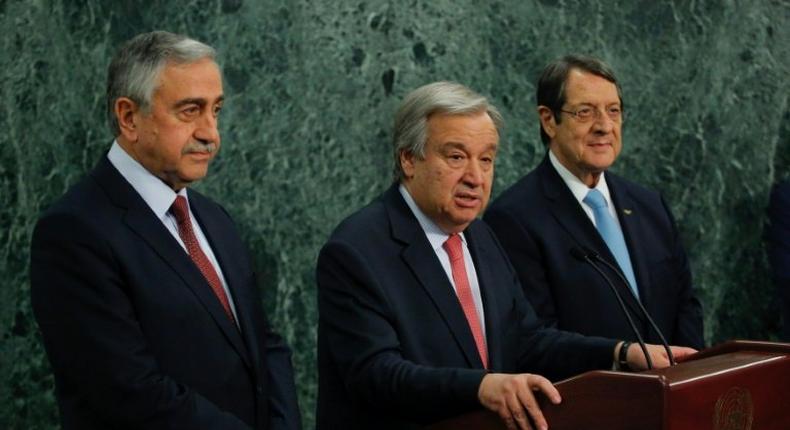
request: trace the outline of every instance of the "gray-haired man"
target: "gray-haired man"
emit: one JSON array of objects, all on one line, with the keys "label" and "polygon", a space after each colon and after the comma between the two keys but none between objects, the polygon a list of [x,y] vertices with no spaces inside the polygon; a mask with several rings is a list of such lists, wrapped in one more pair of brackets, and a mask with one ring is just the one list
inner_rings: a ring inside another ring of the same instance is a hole
[{"label": "gray-haired man", "polygon": [[[318,262],[319,312],[318,356],[319,362],[318,429],[409,429],[481,407],[496,411],[510,428],[527,429],[529,418],[541,429],[547,425],[532,393],[538,390],[557,403],[560,395],[547,379],[530,371],[557,379],[595,368],[611,368],[619,341],[540,329],[537,318],[524,297],[514,271],[490,229],[477,218],[488,202],[503,119],[484,97],[457,83],[439,82],[420,87],[406,97],[396,115],[394,134],[396,183],[378,199],[340,223],[321,251]],[[644,358],[632,353],[627,361],[636,368],[645,368]],[[655,363],[662,353],[654,347]],[[679,356],[692,350],[677,350]]]},{"label": "gray-haired man", "polygon": [[63,429],[295,429],[300,427],[289,349],[271,330],[264,315],[250,259],[233,222],[222,207],[186,186],[204,177],[221,144],[216,122],[224,100],[221,75],[211,47],[186,37],[165,32],[153,32],[137,36],[125,44],[112,61],[108,75],[108,114],[115,142],[90,175],[74,186],[41,217],[33,235],[31,263],[32,302],[55,377]]}]

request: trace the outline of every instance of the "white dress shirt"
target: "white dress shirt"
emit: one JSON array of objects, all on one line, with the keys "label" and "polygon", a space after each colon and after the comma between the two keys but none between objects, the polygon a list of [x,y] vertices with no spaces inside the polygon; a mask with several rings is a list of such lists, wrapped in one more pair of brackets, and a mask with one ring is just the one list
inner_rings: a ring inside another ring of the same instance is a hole
[{"label": "white dress shirt", "polygon": [[[561,177],[593,224],[597,227],[593,211],[591,207],[583,203],[584,198],[591,189],[565,167],[559,161],[552,151],[549,151],[549,158],[552,165]],[[621,227],[611,196],[605,177],[605,172],[602,172],[595,188],[602,194],[607,204],[607,208],[611,216],[619,228]]]},{"label": "white dress shirt", "polygon": [[[110,162],[143,199],[156,216],[163,224],[186,252],[188,252],[178,232],[178,224],[176,219],[169,211],[177,196],[176,192],[161,180],[152,174],[144,167],[127,153],[118,143],[114,141],[107,156]],[[205,236],[195,218],[190,206],[189,210],[190,220],[199,245],[217,273],[229,302],[231,310],[237,322],[238,320],[232,296],[219,264]],[[187,188],[183,187],[178,193],[189,201]]]},{"label": "white dress shirt", "polygon": [[[452,274],[452,267],[448,253],[443,249],[443,244],[449,239],[450,235],[446,233],[427,216],[422,212],[405,187],[401,183],[399,190],[407,204],[417,219],[431,245],[433,250],[440,262],[457,296],[457,289]],[[470,253],[463,233],[458,233],[461,238],[465,266],[476,310],[484,340],[486,340],[486,329],[483,305],[479,283],[473,261]]]}]

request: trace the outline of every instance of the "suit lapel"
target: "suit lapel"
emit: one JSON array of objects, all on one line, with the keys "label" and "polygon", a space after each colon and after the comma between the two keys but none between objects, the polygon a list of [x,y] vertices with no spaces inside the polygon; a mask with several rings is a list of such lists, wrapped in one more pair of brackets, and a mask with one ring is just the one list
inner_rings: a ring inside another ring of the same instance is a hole
[{"label": "suit lapel", "polygon": [[593,224],[579,204],[575,197],[551,164],[547,155],[539,167],[539,176],[544,195],[547,201],[551,214],[556,221],[580,247],[587,247],[595,250],[610,260],[614,260],[608,248]]},{"label": "suit lapel", "polygon": [[636,244],[645,243],[645,239],[640,234],[645,231],[641,215],[635,209],[636,205],[621,180],[613,174],[607,174],[607,180],[618,217],[624,236],[635,275],[642,304],[646,306],[650,299],[651,290],[647,264],[648,259],[644,248]]},{"label": "suit lapel", "polygon": [[475,220],[464,233],[474,264],[479,283],[485,316],[486,341],[489,361],[489,369],[502,369],[502,358],[499,353],[502,351],[500,335],[502,328],[500,327],[501,317],[498,313],[500,309],[510,309],[506,307],[498,305],[496,288],[499,283],[491,270],[491,264],[486,264],[489,257],[486,249],[480,243],[478,239],[479,222]]},{"label": "suit lapel", "polygon": [[[258,343],[255,338],[254,326],[250,318],[251,312],[250,306],[259,306],[261,303],[253,303],[245,294],[244,284],[251,280],[242,278],[250,272],[239,265],[240,260],[232,257],[238,253],[233,250],[229,241],[239,236],[236,232],[230,229],[227,221],[218,213],[219,209],[196,192],[190,192],[190,202],[191,208],[220,266],[232,298],[241,332],[230,324],[223,324],[236,348],[246,361],[251,357],[253,363],[259,363]],[[216,318],[221,318],[222,322],[229,322],[220,303],[214,298],[215,307],[212,315]],[[240,343],[239,333],[245,339]]]},{"label": "suit lapel", "polygon": [[384,196],[384,202],[391,222],[393,238],[398,241],[404,243],[402,258],[422,287],[431,299],[434,305],[452,334],[459,348],[463,353],[470,367],[479,368],[483,367],[475,342],[464,313],[453,288],[435,253],[417,220],[399,192],[397,184],[388,190]]},{"label": "suit lapel", "polygon": [[221,330],[249,367],[249,357],[245,349],[238,330],[228,319],[220,303],[202,274],[189,256],[139,195],[104,156],[92,174],[103,188],[111,200],[118,206],[127,209],[122,221],[149,245],[156,254],[184,281],[184,285],[195,295],[219,326]]},{"label": "suit lapel", "polygon": [[[549,202],[551,212],[556,221],[565,229],[578,246],[592,249],[614,266],[619,267],[613,255],[593,224],[561,177],[551,165],[547,154],[540,166],[540,176],[544,194]],[[600,267],[612,282],[635,319],[643,320],[643,316],[639,310],[636,300],[629,288],[620,281],[619,277],[614,274],[606,267]],[[611,175],[607,175],[608,182]],[[619,208],[615,200],[615,207]],[[629,253],[631,248],[629,243]]]}]

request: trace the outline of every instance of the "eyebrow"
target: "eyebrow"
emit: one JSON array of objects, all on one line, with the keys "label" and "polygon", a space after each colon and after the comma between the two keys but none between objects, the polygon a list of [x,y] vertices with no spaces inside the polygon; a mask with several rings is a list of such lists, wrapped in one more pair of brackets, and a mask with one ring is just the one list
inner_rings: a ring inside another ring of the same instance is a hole
[{"label": "eyebrow", "polygon": [[[192,104],[196,104],[201,106],[205,106],[208,102],[205,98],[187,98],[178,101],[174,105],[175,108],[180,108],[180,107]],[[224,101],[224,95],[220,95],[213,103],[219,103]]]},{"label": "eyebrow", "polygon": [[[443,149],[449,148],[462,150],[466,151],[466,147],[465,144],[458,142],[450,141],[445,143],[440,147]],[[491,150],[496,151],[498,148],[498,143],[492,143],[485,148],[485,150]]]},{"label": "eyebrow", "polygon": [[450,141],[442,144],[442,148],[447,148],[464,149],[464,144],[459,142]]},{"label": "eyebrow", "polygon": [[[580,106],[584,105],[592,107],[597,107],[598,105],[594,103],[588,102],[580,102],[574,105],[576,106]],[[617,105],[618,106],[622,105],[622,103],[618,101],[619,102],[614,102],[606,104],[603,106],[609,107]]]}]

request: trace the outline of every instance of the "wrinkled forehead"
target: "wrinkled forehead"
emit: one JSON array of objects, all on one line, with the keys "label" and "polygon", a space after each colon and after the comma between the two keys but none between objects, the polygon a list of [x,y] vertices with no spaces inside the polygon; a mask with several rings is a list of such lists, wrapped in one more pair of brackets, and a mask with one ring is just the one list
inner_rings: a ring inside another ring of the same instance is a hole
[{"label": "wrinkled forehead", "polygon": [[209,100],[215,100],[223,97],[223,88],[222,75],[218,65],[210,58],[205,58],[191,63],[166,63],[160,71],[154,91],[154,96],[163,96],[169,98],[203,98]]},{"label": "wrinkled forehead", "polygon": [[620,103],[620,96],[616,84],[601,76],[578,69],[573,69],[570,72],[566,81],[565,90],[565,97],[566,103],[575,104],[585,103],[592,104],[602,104],[607,105],[615,103]]},{"label": "wrinkled forehead", "polygon": [[496,149],[499,139],[498,130],[490,116],[484,111],[466,114],[436,114],[429,117],[428,123],[427,136],[429,144],[445,146],[464,147],[474,147],[479,150],[484,148],[489,149]]}]

